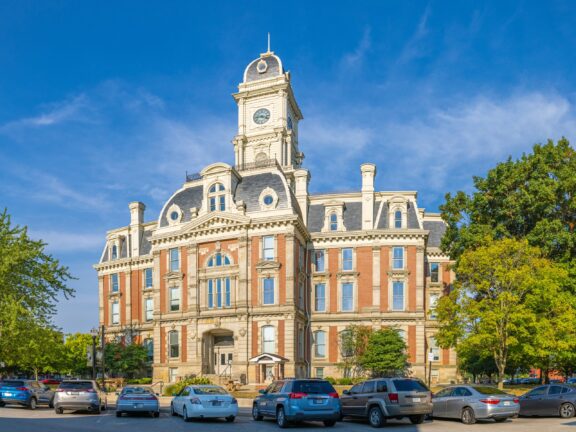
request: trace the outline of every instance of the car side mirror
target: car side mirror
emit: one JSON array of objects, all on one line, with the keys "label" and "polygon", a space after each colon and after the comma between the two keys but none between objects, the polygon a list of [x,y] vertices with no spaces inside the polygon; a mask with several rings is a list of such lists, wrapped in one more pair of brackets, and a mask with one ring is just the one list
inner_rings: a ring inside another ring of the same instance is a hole
[{"label": "car side mirror", "polygon": [[343,392],[341,392],[345,395],[350,395],[350,391],[348,390],[343,390]]},{"label": "car side mirror", "polygon": [[258,391],[258,393],[263,395],[266,394],[266,390],[261,389],[261,390]]},{"label": "car side mirror", "polygon": [[118,397],[120,394],[120,392],[116,391],[115,393]]}]

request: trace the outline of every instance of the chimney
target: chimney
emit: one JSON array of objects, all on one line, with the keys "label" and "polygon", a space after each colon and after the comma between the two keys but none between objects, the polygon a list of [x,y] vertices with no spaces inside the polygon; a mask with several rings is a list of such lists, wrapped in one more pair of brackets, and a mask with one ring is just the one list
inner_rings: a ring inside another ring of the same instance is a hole
[{"label": "chimney", "polygon": [[307,225],[307,217],[309,200],[308,199],[308,186],[310,178],[309,170],[304,169],[298,169],[294,171],[295,185],[295,195],[299,205],[303,220],[304,224]]},{"label": "chimney", "polygon": [[373,229],[374,219],[374,180],[376,173],[376,166],[371,163],[365,163],[361,165],[362,181],[362,230],[369,230]]},{"label": "chimney", "polygon": [[140,242],[142,237],[145,205],[141,202],[131,202],[129,205],[131,219],[130,224],[130,247],[131,257],[138,257],[140,254]]}]

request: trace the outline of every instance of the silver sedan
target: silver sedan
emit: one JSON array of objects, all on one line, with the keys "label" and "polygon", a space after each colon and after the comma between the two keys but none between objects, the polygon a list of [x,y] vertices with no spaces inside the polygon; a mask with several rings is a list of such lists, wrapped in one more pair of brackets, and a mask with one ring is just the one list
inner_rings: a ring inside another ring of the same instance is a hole
[{"label": "silver sedan", "polygon": [[116,405],[116,416],[119,417],[124,413],[144,412],[149,413],[154,417],[159,417],[160,411],[159,402],[157,397],[151,389],[145,387],[131,386],[127,386],[119,393]]},{"label": "silver sedan", "polygon": [[479,419],[492,419],[498,422],[506,421],[508,418],[517,417],[520,409],[519,399],[496,388],[487,386],[479,386],[461,385],[448,387],[435,394],[432,399],[433,405],[433,417],[438,418],[455,418],[459,419],[466,424],[473,424]]}]

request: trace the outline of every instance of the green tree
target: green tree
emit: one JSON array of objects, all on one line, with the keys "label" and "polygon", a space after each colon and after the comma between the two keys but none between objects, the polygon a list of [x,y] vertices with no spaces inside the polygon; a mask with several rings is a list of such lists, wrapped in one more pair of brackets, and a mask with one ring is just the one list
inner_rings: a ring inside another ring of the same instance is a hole
[{"label": "green tree", "polygon": [[117,342],[110,342],[106,344],[105,351],[105,358],[107,370],[111,372],[114,375],[129,378],[133,378],[144,370],[147,362],[147,350],[143,345],[137,344],[125,344]]},{"label": "green tree", "polygon": [[439,301],[437,311],[440,328],[436,338],[441,347],[456,347],[460,343],[466,343],[472,346],[481,346],[492,354],[498,372],[499,388],[503,388],[503,380],[508,360],[514,350],[529,349],[536,350],[541,340],[539,329],[546,316],[574,315],[573,300],[562,306],[562,301],[568,300],[560,288],[565,284],[566,274],[565,270],[543,256],[539,249],[531,246],[525,241],[510,239],[496,240],[486,239],[484,245],[473,250],[467,250],[461,255],[456,267],[457,278],[452,292]]},{"label": "green tree", "polygon": [[48,327],[36,326],[32,326],[25,331],[20,345],[24,353],[19,363],[19,367],[32,372],[37,381],[39,373],[53,373],[61,370],[64,366],[64,351],[63,336],[61,332]]},{"label": "green tree", "polygon": [[59,261],[44,251],[46,244],[29,238],[26,227],[13,226],[6,209],[0,215],[0,360],[9,366],[16,366],[23,361],[23,351],[17,348],[23,341],[24,335],[28,329],[39,327],[49,327],[51,319],[56,310],[56,304],[60,296],[67,298],[74,294],[74,290],[66,286],[66,282],[72,278],[67,268],[60,265]]},{"label": "green tree", "polygon": [[406,375],[409,369],[407,350],[406,344],[396,329],[390,328],[384,328],[371,333],[368,339],[367,347],[360,357],[359,362],[364,369],[370,371],[372,376],[376,377],[390,375]]},{"label": "green tree", "polygon": [[90,334],[82,333],[68,334],[64,342],[65,365],[66,371],[72,374],[81,376],[90,374],[91,368],[87,363],[87,352],[92,346],[92,337]]},{"label": "green tree", "polygon": [[347,378],[361,376],[363,372],[360,362],[360,358],[364,353],[367,347],[369,338],[372,331],[371,327],[358,325],[348,325],[345,330],[340,333],[340,352],[342,360],[338,365],[343,371],[343,375]]}]

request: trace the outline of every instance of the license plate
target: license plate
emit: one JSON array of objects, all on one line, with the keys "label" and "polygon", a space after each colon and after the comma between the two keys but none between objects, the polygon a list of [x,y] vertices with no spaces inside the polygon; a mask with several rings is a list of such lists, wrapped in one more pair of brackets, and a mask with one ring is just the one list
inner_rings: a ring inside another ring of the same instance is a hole
[{"label": "license plate", "polygon": [[212,404],[214,406],[219,406],[221,405],[221,401],[213,401]]},{"label": "license plate", "polygon": [[421,398],[417,397],[419,398],[414,398],[412,399],[414,403],[415,402],[421,402]]},{"label": "license plate", "polygon": [[314,400],[313,398],[313,403],[316,404],[321,404],[323,403],[323,399],[315,398]]},{"label": "license plate", "polygon": [[502,403],[506,406],[509,406],[510,404],[510,402],[508,401],[504,401],[504,403]]},{"label": "license plate", "polygon": [[137,403],[133,404],[133,407],[136,408],[142,408],[143,406],[143,404],[141,403]]},{"label": "license plate", "polygon": [[79,392],[70,392],[71,395],[79,395]]}]

